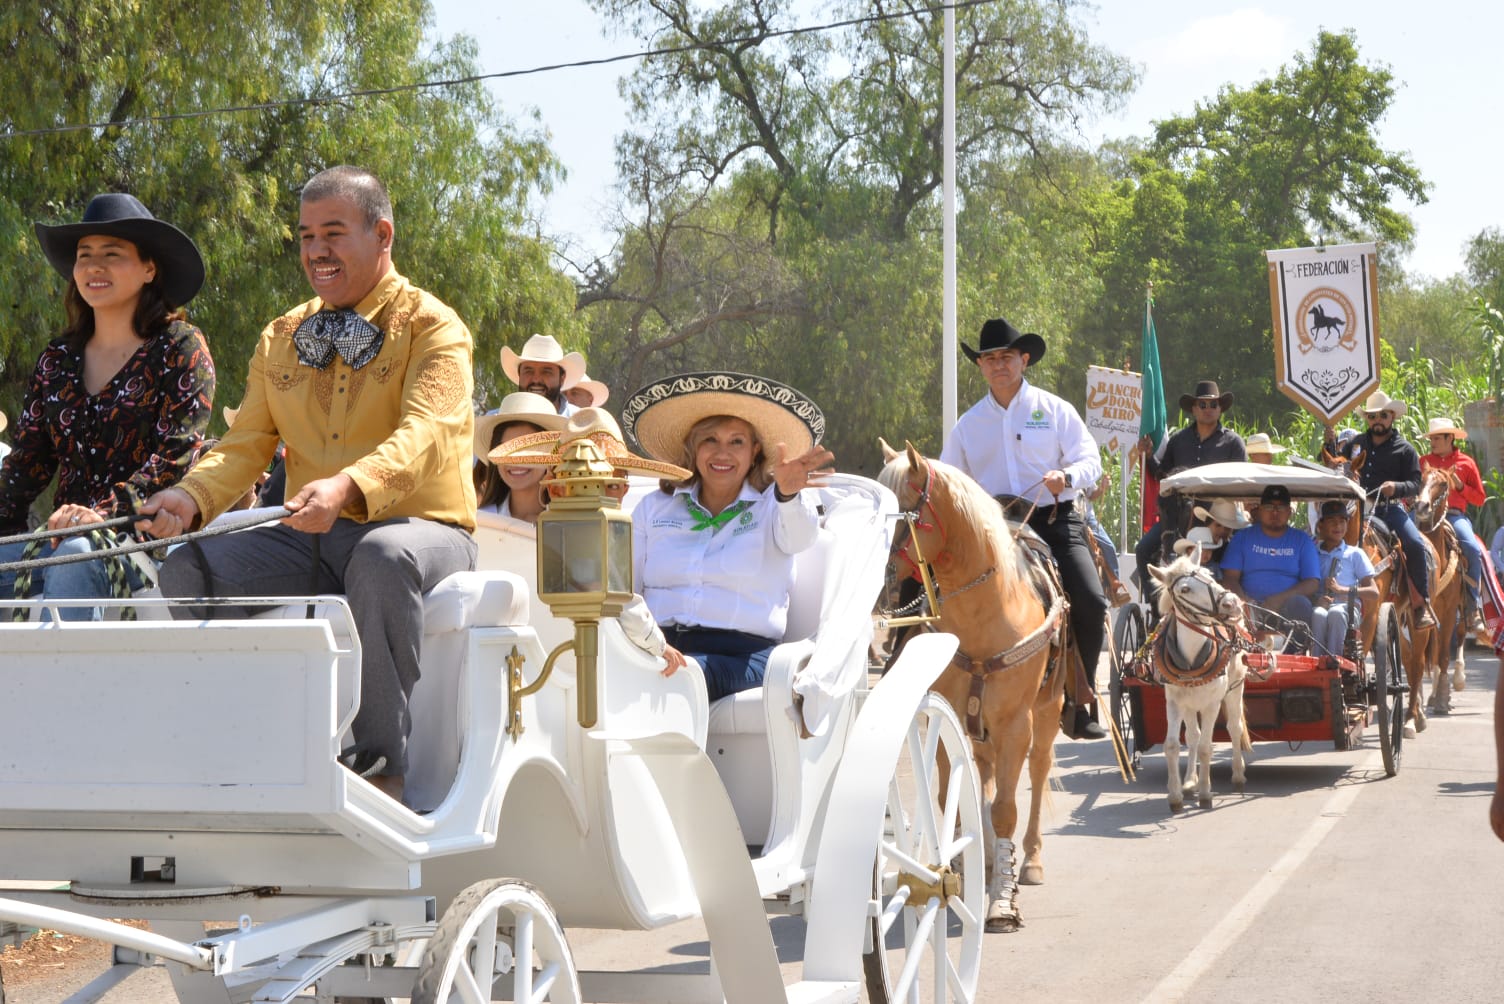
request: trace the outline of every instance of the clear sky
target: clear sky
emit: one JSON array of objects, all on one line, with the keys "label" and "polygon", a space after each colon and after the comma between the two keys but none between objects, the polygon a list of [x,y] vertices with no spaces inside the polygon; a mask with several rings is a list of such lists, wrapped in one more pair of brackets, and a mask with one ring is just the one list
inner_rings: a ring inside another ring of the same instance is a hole
[{"label": "clear sky", "polygon": [[[1440,279],[1462,270],[1466,240],[1485,227],[1504,225],[1504,195],[1492,176],[1501,152],[1500,39],[1504,39],[1504,5],[1468,0],[1435,0],[1427,5],[1384,0],[1325,0],[1319,3],[1239,3],[1216,0],[1106,0],[1084,19],[1094,40],[1131,59],[1142,71],[1141,85],[1120,115],[1088,125],[1084,139],[1149,134],[1153,120],[1186,113],[1227,83],[1243,88],[1275,71],[1311,43],[1319,29],[1355,29],[1363,61],[1386,64],[1396,78],[1397,94],[1378,131],[1386,149],[1407,151],[1433,188],[1427,205],[1406,208],[1417,223],[1417,239],[1406,269]],[[633,65],[625,62],[602,67],[564,70],[491,82],[492,90],[512,118],[535,108],[570,176],[544,207],[545,230],[574,238],[583,249],[604,253],[596,223],[613,200],[614,139],[626,120],[616,81]],[[499,72],[612,55],[641,48],[634,38],[604,39],[600,21],[582,0],[434,0],[439,35],[466,33],[478,39],[482,72]]]}]

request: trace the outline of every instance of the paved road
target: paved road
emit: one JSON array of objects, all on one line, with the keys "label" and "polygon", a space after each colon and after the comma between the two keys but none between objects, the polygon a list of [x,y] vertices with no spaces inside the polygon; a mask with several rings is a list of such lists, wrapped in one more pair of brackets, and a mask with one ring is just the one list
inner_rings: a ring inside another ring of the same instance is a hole
[{"label": "paved road", "polygon": [[[1467,690],[1456,695],[1454,712],[1407,745],[1399,777],[1385,779],[1376,747],[1342,753],[1312,745],[1298,750],[1264,744],[1255,748],[1245,795],[1230,795],[1227,752],[1217,756],[1215,807],[1170,817],[1165,803],[1163,762],[1157,751],[1145,758],[1137,783],[1123,784],[1106,743],[1060,743],[1056,786],[1049,800],[1045,856],[1049,884],[1023,891],[1024,930],[987,938],[981,1004],[1026,1002],[1185,1001],[1492,1001],[1500,999],[1498,951],[1504,943],[1504,849],[1487,828],[1487,808],[1493,785],[1491,705],[1498,672],[1491,656],[1470,649]],[[702,930],[689,923],[649,936],[570,931],[581,967],[704,969],[707,953]],[[147,971],[98,998],[108,1004],[157,1004],[168,997],[163,973]],[[65,973],[53,985],[11,990],[7,1004],[51,1004],[99,974],[97,970]],[[799,973],[800,920],[782,917],[773,923],[790,979]]]}]

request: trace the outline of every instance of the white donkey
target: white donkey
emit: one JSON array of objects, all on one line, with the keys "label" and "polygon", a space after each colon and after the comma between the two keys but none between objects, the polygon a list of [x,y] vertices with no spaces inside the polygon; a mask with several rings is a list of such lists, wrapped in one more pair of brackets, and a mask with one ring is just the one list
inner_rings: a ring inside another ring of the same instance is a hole
[{"label": "white donkey", "polygon": [[[1201,808],[1212,807],[1210,768],[1214,731],[1219,709],[1225,710],[1227,734],[1233,738],[1233,789],[1241,794],[1245,781],[1245,750],[1251,749],[1243,715],[1243,686],[1247,670],[1238,640],[1243,618],[1242,600],[1218,583],[1199,563],[1199,545],[1166,567],[1150,566],[1150,572],[1161,585],[1159,605],[1163,621],[1151,651],[1156,676],[1164,685],[1168,726],[1164,743],[1168,772],[1168,798],[1172,813],[1184,809],[1184,793],[1195,786]],[[1182,784],[1180,773],[1180,736],[1182,720],[1192,761],[1191,776]]]}]

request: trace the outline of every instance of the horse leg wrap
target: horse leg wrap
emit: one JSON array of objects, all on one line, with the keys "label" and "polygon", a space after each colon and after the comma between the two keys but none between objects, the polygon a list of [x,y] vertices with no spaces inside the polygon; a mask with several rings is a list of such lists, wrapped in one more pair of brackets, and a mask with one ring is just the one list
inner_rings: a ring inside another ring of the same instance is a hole
[{"label": "horse leg wrap", "polygon": [[988,906],[985,929],[995,931],[1011,931],[1023,926],[1016,904],[1018,887],[1014,869],[1014,846],[1011,839],[1000,838],[995,841],[988,891]]}]

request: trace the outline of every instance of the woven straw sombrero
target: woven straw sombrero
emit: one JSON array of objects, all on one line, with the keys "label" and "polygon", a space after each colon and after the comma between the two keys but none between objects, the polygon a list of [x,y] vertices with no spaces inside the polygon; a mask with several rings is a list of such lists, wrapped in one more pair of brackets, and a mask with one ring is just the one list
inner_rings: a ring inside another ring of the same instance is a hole
[{"label": "woven straw sombrero", "polygon": [[687,456],[685,443],[690,429],[703,418],[719,415],[737,417],[752,425],[763,445],[766,461],[776,461],[775,444],[784,443],[789,457],[799,457],[822,440],[825,429],[825,418],[814,402],[792,387],[760,376],[723,372],[707,372],[677,375],[643,386],[628,401],[623,411],[621,426],[643,452],[660,460],[693,466],[693,458]]},{"label": "woven straw sombrero", "polygon": [[[557,430],[563,428],[565,419],[557,413],[546,398],[530,392],[515,392],[505,397],[495,413],[474,417],[473,453],[477,460],[485,462],[491,450],[491,439],[495,428],[499,425],[516,422],[530,424],[542,430]],[[529,438],[525,436],[516,439]]]},{"label": "woven straw sombrero", "polygon": [[556,466],[564,461],[562,446],[582,438],[590,438],[597,444],[613,467],[675,481],[682,481],[690,478],[690,471],[676,465],[638,456],[630,451],[625,444],[620,428],[610,413],[598,408],[584,408],[569,417],[561,428],[517,437],[490,451],[489,460],[499,465],[535,465]]}]

